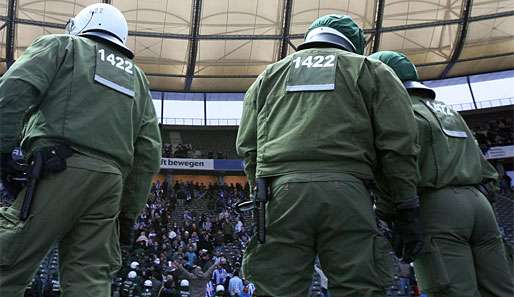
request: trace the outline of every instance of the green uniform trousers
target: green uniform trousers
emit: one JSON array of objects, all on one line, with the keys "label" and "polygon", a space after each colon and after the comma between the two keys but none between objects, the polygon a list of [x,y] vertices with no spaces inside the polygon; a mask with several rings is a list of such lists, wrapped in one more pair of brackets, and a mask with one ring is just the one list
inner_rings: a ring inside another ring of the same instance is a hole
[{"label": "green uniform trousers", "polygon": [[442,189],[425,191],[421,196],[421,212],[426,234],[424,251],[415,261],[415,272],[422,291],[433,297],[514,297],[514,281],[510,271],[501,237],[492,207],[484,196],[471,185],[461,187],[447,187]]},{"label": "green uniform trousers", "polygon": [[104,162],[75,154],[67,160],[67,169],[62,172],[47,176],[40,180],[33,202],[29,218],[25,222],[21,222],[18,217],[25,191],[21,191],[11,208],[0,208],[0,297],[20,297],[24,295],[24,291],[39,267],[40,263],[56,242],[59,247],[60,283],[63,297],[75,296],[86,297],[110,297],[112,276],[121,267],[121,254],[119,248],[119,234],[117,217],[119,212],[122,189],[122,177],[119,171]]},{"label": "green uniform trousers", "polygon": [[256,296],[272,296],[276,297],[307,296],[312,280],[315,257],[319,256],[321,266],[328,279],[329,292],[332,297],[350,296],[355,297],[385,297],[385,288],[392,284],[392,260],[389,243],[378,231],[369,193],[361,180],[346,174],[307,173],[293,174],[272,178],[272,197],[267,206],[266,222],[267,236],[265,244],[259,244],[255,236],[250,241],[244,253],[242,270],[245,277],[256,285]]}]

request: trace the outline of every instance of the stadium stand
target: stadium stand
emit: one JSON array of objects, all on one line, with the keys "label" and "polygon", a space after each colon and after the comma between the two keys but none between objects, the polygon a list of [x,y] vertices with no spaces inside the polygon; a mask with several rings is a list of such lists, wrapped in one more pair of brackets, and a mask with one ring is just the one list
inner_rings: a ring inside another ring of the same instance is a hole
[{"label": "stadium stand", "polygon": [[[206,296],[206,289],[209,282],[214,276],[212,266],[219,260],[228,274],[240,267],[242,254],[252,228],[251,214],[239,214],[234,211],[233,204],[248,198],[248,189],[240,185],[206,185],[191,183],[176,183],[172,185],[158,181],[153,186],[148,203],[134,226],[136,231],[135,246],[131,251],[124,251],[122,268],[113,280],[113,297],[139,297],[145,280],[152,280],[154,296],[159,297],[158,293],[166,281],[173,288],[177,289],[181,279],[188,279],[191,284],[191,296]],[[41,264],[40,268],[26,292],[25,296],[56,297],[60,294],[58,275],[58,250],[56,246]],[[508,195],[499,195],[495,206],[501,230],[507,240],[514,244],[514,201]],[[404,274],[398,260],[391,251],[391,256],[395,265],[395,282],[388,290],[387,296],[403,297],[407,295],[400,277]],[[310,297],[322,296],[321,276],[314,272]],[[410,284],[408,289],[415,293],[417,289],[413,272],[408,274]],[[131,270],[137,273],[135,280],[127,278]],[[228,288],[228,277],[221,284]],[[383,224],[378,225],[383,231],[388,232]]]},{"label": "stadium stand", "polygon": [[506,107],[502,107],[460,112],[470,128],[474,133],[476,138],[484,152],[490,147],[499,146],[510,145],[514,144],[514,140],[513,117],[514,107],[510,106]]},{"label": "stadium stand", "polygon": [[[172,151],[166,155],[173,157],[185,156],[191,158],[224,159],[238,159],[235,149],[235,145],[237,134],[237,129],[233,127],[211,127],[207,128],[201,127],[193,127],[189,128],[183,128],[179,129],[175,128],[170,131],[165,131],[164,134],[180,134],[180,138],[175,136],[175,141],[182,141],[179,143],[171,143],[171,147],[168,146],[167,152]],[[184,147],[186,148],[186,152],[184,154]],[[177,148],[179,149],[179,153],[177,155]]]},{"label": "stadium stand", "polygon": [[495,204],[495,208],[499,225],[503,235],[507,240],[514,244],[514,201],[512,198],[512,194],[510,197],[506,195],[498,194],[497,196],[497,200]]},{"label": "stadium stand", "polygon": [[[243,251],[252,231],[252,219],[250,213],[238,214],[233,207],[235,203],[248,197],[248,188],[239,184],[219,185],[214,183],[180,182],[169,184],[164,178],[154,183],[148,203],[134,227],[137,232],[134,249],[123,253],[123,267],[113,281],[113,297],[140,296],[146,280],[152,281],[152,296],[159,297],[158,293],[165,285],[173,290],[178,290],[181,279],[189,279],[191,286],[191,296],[208,296],[206,290],[212,284],[214,264],[218,261],[223,262],[223,268],[228,274],[240,268]],[[233,128],[214,129],[210,128],[182,128],[169,131],[173,144],[166,144],[163,148],[163,157],[188,158],[237,158],[233,149],[237,131]],[[500,112],[485,116],[470,114],[464,116],[473,129],[478,140],[486,151],[490,146],[513,144],[513,121]],[[47,256],[26,292],[26,296],[44,297],[61,295],[58,277],[58,250],[56,246]],[[510,243],[514,244],[514,203],[511,189],[503,189],[495,206],[500,228],[504,236]],[[414,293],[417,289],[413,272],[408,272],[409,288],[405,287],[405,276],[400,264],[391,251],[391,256],[395,264],[395,282],[388,290],[387,296],[406,297],[406,289]],[[311,292],[312,297],[323,296],[322,277],[314,271]],[[0,207],[9,205],[9,198],[2,192],[0,198]],[[136,272],[136,279],[127,278],[131,271]],[[228,287],[228,277],[221,284]],[[386,232],[385,225],[380,226]]]}]

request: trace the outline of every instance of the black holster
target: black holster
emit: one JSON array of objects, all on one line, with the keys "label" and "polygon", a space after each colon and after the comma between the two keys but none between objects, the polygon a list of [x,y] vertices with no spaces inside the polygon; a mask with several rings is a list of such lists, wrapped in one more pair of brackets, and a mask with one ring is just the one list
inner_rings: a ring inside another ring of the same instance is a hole
[{"label": "black holster", "polygon": [[271,193],[270,187],[267,180],[263,178],[257,178],[256,180],[254,200],[254,217],[256,228],[256,233],[258,241],[262,244],[265,243],[266,237],[266,204],[270,197]]},{"label": "black holster", "polygon": [[73,151],[68,145],[56,145],[58,146],[44,147],[33,152],[31,157],[29,160],[29,166],[28,179],[29,179],[20,212],[20,220],[24,221],[28,218],[39,180],[45,176],[52,174],[58,173],[66,169],[66,159],[70,157],[73,153]]}]

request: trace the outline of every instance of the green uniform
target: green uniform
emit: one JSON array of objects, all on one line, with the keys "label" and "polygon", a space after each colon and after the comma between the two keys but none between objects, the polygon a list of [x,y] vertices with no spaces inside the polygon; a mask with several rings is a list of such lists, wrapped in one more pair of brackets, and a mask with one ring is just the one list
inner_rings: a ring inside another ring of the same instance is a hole
[{"label": "green uniform", "polygon": [[[447,296],[452,297],[482,296],[509,297],[514,296],[514,286],[502,243],[501,237],[491,205],[475,186],[484,181],[497,179],[497,172],[485,159],[465,122],[459,114],[441,102],[426,97],[413,95],[411,98],[419,132],[418,142],[421,148],[418,165],[420,173],[419,189],[421,206],[421,213],[426,234],[424,252],[415,260],[415,272],[422,291],[433,297]],[[380,202],[377,207],[382,210],[388,208]]]},{"label": "green uniform", "polygon": [[52,244],[59,243],[62,290],[66,296],[108,296],[110,292],[111,274],[119,268],[120,260],[118,237],[118,215],[134,220],[144,205],[149,191],[152,177],[159,169],[161,141],[154,109],[144,73],[129,59],[111,45],[86,38],[68,35],[48,35],[36,40],[0,79],[0,151],[5,154],[21,141],[23,151],[30,156],[35,149],[64,142],[69,144],[76,153],[67,160],[67,169],[59,173],[45,176],[39,183],[29,218],[24,223],[17,219],[24,191],[20,193],[12,207],[0,209],[0,296],[22,296],[24,289]]},{"label": "green uniform", "polygon": [[415,144],[416,131],[408,129],[415,124],[407,93],[390,69],[380,63],[346,51],[333,48],[315,48],[300,51],[266,68],[246,93],[242,117],[237,139],[237,151],[245,160],[245,171],[252,185],[256,177],[269,177],[273,188],[273,197],[267,205],[267,243],[260,245],[253,238],[244,255],[243,268],[244,276],[257,285],[257,296],[306,296],[310,282],[315,255],[319,254],[321,265],[328,278],[329,290],[335,296],[384,296],[384,287],[392,281],[387,255],[387,244],[377,230],[369,196],[362,180],[372,180],[377,170],[387,177],[397,203],[416,200],[416,156],[418,148]]}]

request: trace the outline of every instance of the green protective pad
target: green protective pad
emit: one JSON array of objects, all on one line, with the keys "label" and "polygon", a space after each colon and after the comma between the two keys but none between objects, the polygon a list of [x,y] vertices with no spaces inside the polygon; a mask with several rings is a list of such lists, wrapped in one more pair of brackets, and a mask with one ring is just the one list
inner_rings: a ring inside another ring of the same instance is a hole
[{"label": "green protective pad", "polygon": [[467,130],[462,121],[459,120],[459,116],[456,111],[455,111],[443,103],[435,100],[425,99],[421,101],[428,108],[437,119],[443,132],[446,136],[460,138],[465,138],[469,137],[466,131]]},{"label": "green protective pad", "polygon": [[99,45],[96,52],[96,62],[95,75],[94,79],[96,82],[130,97],[135,97],[134,86],[134,66],[133,61],[115,51],[114,51],[107,47]]},{"label": "green protective pad", "polygon": [[291,61],[286,88],[287,92],[323,91],[331,91],[335,89],[335,73],[337,62],[337,57],[333,54],[306,54],[301,52],[294,55]]}]

